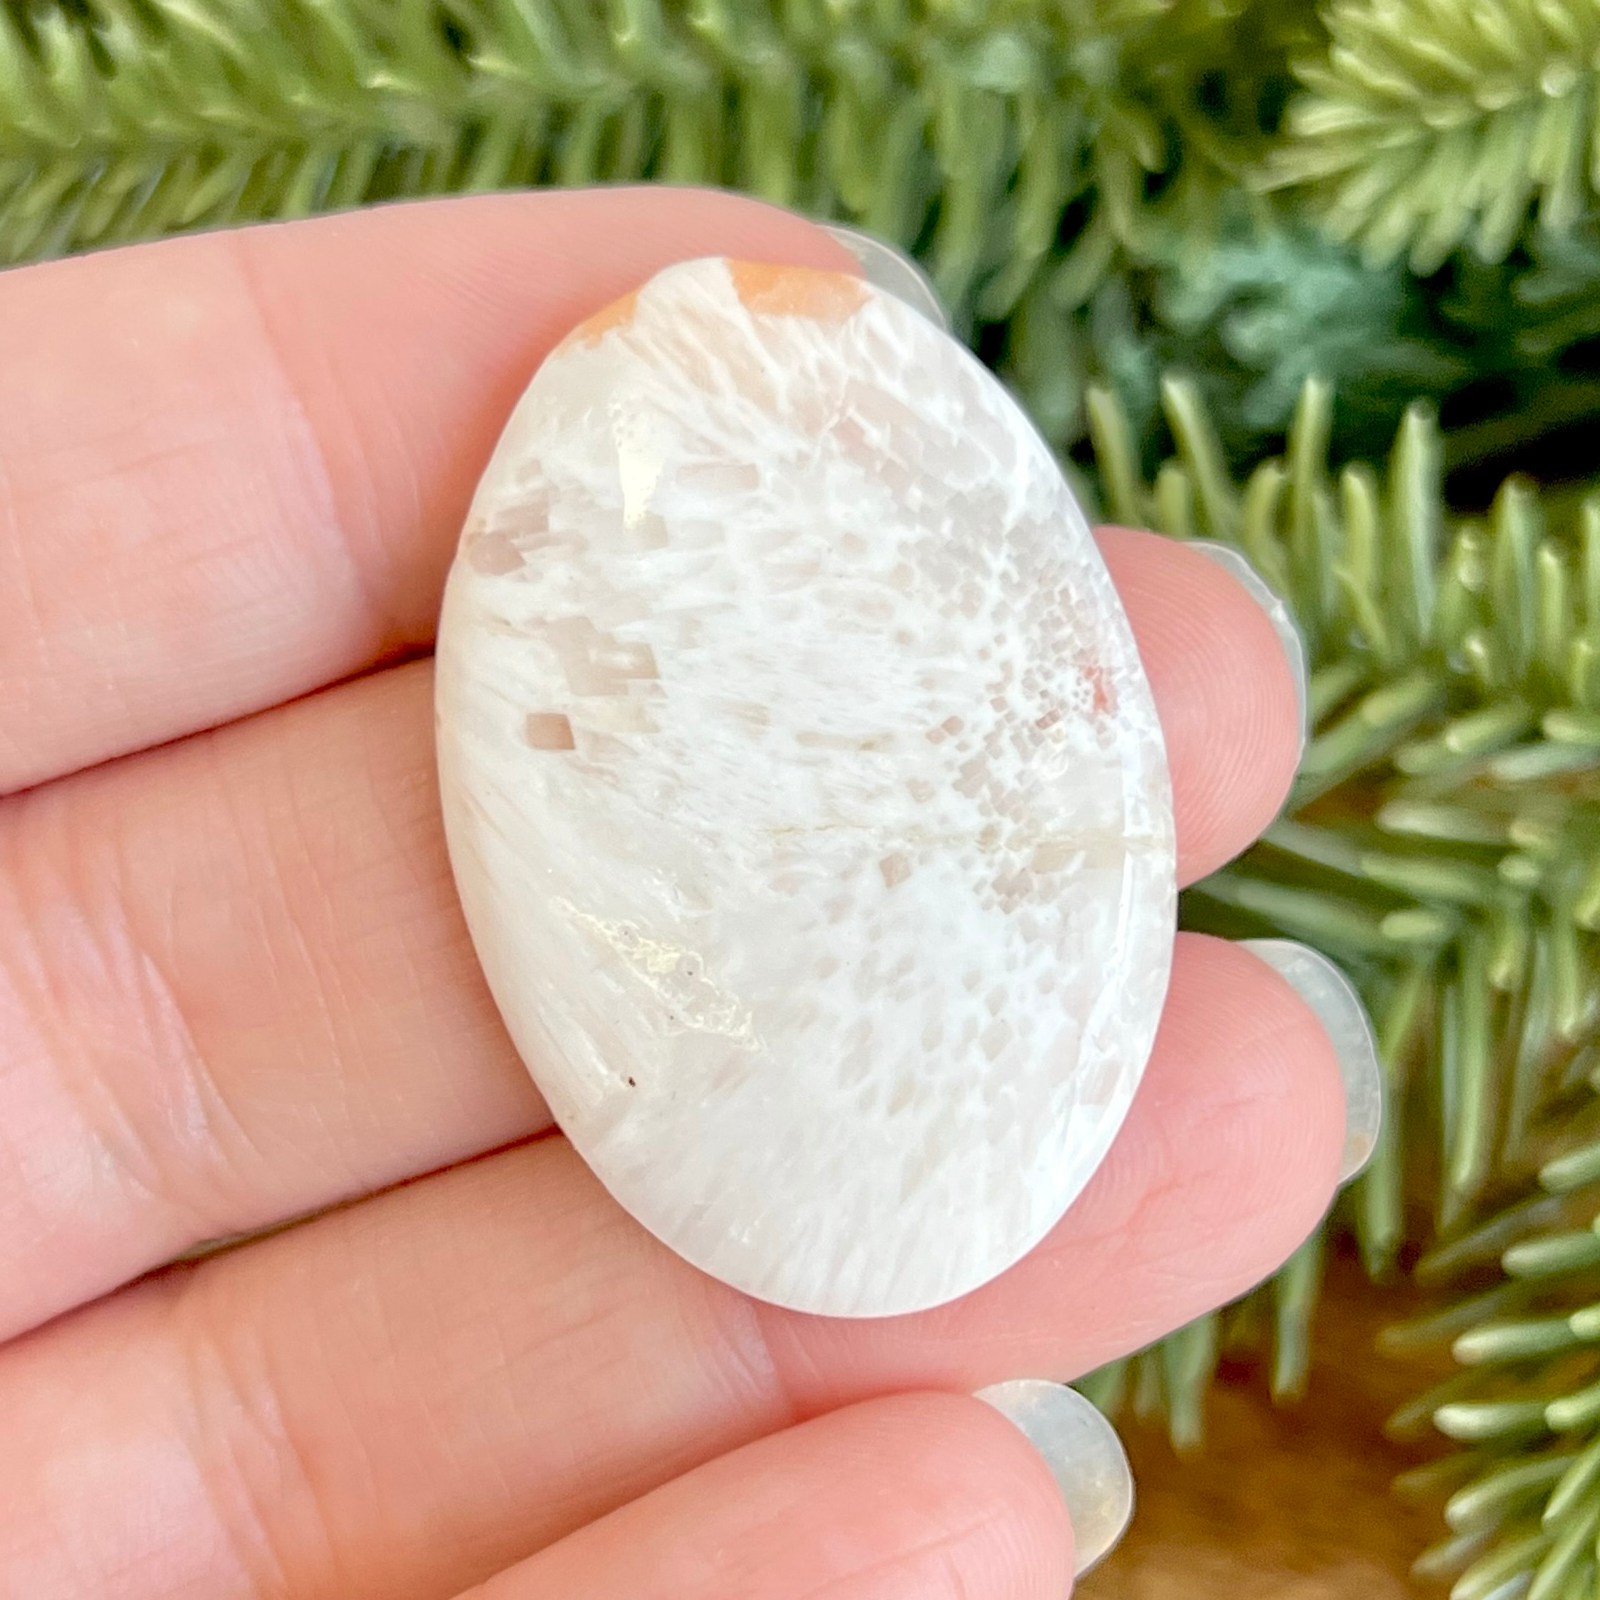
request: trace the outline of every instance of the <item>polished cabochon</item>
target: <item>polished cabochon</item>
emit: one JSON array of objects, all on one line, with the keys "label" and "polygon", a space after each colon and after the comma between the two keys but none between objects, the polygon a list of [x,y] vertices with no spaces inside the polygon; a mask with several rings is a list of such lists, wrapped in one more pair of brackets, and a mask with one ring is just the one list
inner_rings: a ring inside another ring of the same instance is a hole
[{"label": "polished cabochon", "polygon": [[1174,932],[1174,830],[1161,730],[1128,625],[1080,509],[1051,454],[1001,385],[962,346],[897,299],[844,274],[703,258],[671,267],[573,332],[543,363],[515,410],[477,492],[446,590],[437,654],[438,747],[445,828],[465,914],[497,1006],[561,1127],[617,1201],[697,1267],[761,1299],[812,1312],[856,1316],[909,1312],[956,1298],[1005,1270],[1046,1234],[1090,1177],[1120,1126],[1149,1053],[1167,981]]}]

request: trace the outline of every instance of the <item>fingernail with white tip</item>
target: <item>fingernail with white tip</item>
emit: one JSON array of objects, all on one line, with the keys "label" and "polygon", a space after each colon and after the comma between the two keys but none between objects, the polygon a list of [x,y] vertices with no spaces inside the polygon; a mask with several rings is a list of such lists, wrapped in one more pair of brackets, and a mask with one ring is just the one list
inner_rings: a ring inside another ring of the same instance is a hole
[{"label": "fingernail with white tip", "polygon": [[1307,654],[1303,638],[1286,602],[1265,580],[1245,555],[1234,546],[1219,541],[1203,540],[1188,540],[1187,545],[1226,569],[1244,586],[1267,613],[1287,658],[1295,685],[1300,716],[1302,748],[1309,734],[1309,686]]},{"label": "fingernail with white tip", "polygon": [[860,229],[841,224],[824,224],[824,230],[853,255],[862,268],[867,281],[908,304],[941,329],[949,331],[949,318],[931,282],[920,266],[894,246]]},{"label": "fingernail with white tip", "polygon": [[1116,1430],[1097,1408],[1071,1387],[1041,1379],[1021,1379],[994,1384],[975,1393],[1018,1427],[1045,1460],[1066,1503],[1074,1535],[1074,1576],[1080,1577],[1101,1562],[1120,1542],[1133,1513],[1134,1487],[1130,1466]]},{"label": "fingernail with white tip", "polygon": [[1373,1029],[1363,1002],[1348,978],[1330,959],[1307,946],[1287,939],[1268,938],[1241,941],[1242,945],[1273,967],[1304,999],[1331,1038],[1337,1056],[1346,1098],[1346,1138],[1339,1176],[1341,1184],[1350,1181],[1366,1166],[1376,1147],[1382,1121],[1384,1089]]}]

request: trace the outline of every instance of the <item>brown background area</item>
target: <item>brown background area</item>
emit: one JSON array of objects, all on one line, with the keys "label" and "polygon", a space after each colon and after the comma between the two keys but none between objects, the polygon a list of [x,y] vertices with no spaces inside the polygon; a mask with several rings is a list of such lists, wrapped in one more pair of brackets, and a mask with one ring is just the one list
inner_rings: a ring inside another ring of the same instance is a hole
[{"label": "brown background area", "polygon": [[1414,1596],[1442,1596],[1445,1590],[1409,1576],[1414,1557],[1445,1534],[1438,1505],[1407,1503],[1390,1492],[1395,1475],[1442,1452],[1443,1440],[1427,1439],[1402,1445],[1385,1438],[1382,1424],[1395,1408],[1421,1391],[1441,1369],[1387,1360],[1374,1349],[1378,1330],[1415,1310],[1416,1297],[1402,1288],[1374,1289],[1350,1261],[1333,1262],[1319,1317],[1311,1382],[1303,1402],[1275,1409],[1260,1368],[1227,1369],[1208,1400],[1208,1442],[1198,1456],[1180,1461],[1159,1429],[1121,1423],[1139,1486],[1139,1510],[1122,1547],[1075,1591],[1084,1600],[1393,1600]]}]

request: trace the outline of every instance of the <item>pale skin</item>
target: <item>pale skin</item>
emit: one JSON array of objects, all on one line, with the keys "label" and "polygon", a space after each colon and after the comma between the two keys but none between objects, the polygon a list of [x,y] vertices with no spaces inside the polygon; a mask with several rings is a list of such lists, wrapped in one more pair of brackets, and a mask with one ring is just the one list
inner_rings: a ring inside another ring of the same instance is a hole
[{"label": "pale skin", "polygon": [[[706,253],[847,269],[841,248],[804,221],[729,195],[619,191],[478,198],[167,243],[0,274],[0,1338],[0,1595],[39,1600],[450,1600],[1057,1600],[1069,1589],[1072,1533],[1046,1470],[1019,1433],[967,1391],[1012,1376],[1071,1378],[1234,1296],[1281,1263],[1331,1198],[1344,1128],[1337,1062],[1309,1009],[1271,969],[1228,943],[1184,935],[1153,1059],[1124,1132],[1087,1192],[1033,1255],[983,1290],[936,1312],[878,1322],[827,1321],[755,1304],[687,1267],[623,1215],[556,1133],[486,994],[453,894],[433,790],[428,645],[455,536],[500,424],[544,352],[577,323],[669,262]],[[1156,693],[1173,770],[1182,880],[1192,881],[1247,846],[1280,808],[1297,756],[1296,692],[1267,618],[1229,574],[1198,555],[1140,532],[1100,533]],[[338,1208],[198,1263],[163,1267],[192,1246]]]}]

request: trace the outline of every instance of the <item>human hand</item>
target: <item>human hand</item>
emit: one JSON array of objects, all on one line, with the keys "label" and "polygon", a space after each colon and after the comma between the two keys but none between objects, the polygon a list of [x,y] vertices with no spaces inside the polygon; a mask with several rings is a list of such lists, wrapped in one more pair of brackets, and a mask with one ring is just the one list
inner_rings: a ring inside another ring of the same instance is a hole
[{"label": "human hand", "polygon": [[[1322,1215],[1339,1167],[1344,1108],[1334,1050],[1304,1001],[1262,961],[1227,942],[1182,935],[1157,1046],[1127,1125],[1093,1183],[1039,1250],[985,1289],[934,1312],[879,1321],[826,1321],[753,1303],[686,1266],[624,1216],[558,1136],[490,1004],[457,907],[436,811],[428,650],[442,582],[473,486],[509,408],[543,354],[577,322],[672,260],[713,253],[845,268],[843,251],[811,224],[728,195],[616,190],[441,202],[146,247],[0,275],[0,1078],[0,1497],[0,1597],[443,1600],[479,1585],[496,1600],[1058,1599],[1070,1584],[1070,1531],[1047,1470],[1019,1433],[967,1392],[1005,1377],[1077,1375],[1236,1295],[1280,1263]],[[1296,689],[1268,617],[1235,579],[1191,550],[1144,534],[1106,529],[1101,544],[1140,644],[1168,738],[1184,882],[1242,850],[1282,803],[1300,748]],[[193,1246],[335,1208],[241,1248],[152,1272]]]}]

